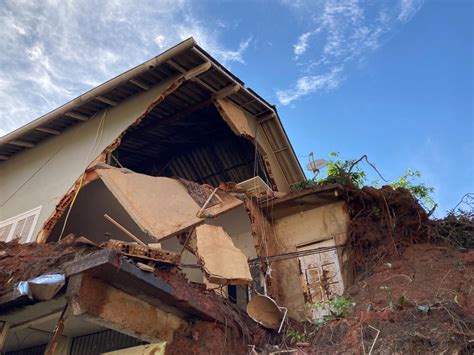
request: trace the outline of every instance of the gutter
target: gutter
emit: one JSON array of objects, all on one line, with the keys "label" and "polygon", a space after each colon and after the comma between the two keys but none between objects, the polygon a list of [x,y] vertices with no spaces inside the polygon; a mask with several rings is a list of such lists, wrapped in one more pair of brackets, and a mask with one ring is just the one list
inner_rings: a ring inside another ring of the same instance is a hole
[{"label": "gutter", "polygon": [[186,40],[155,57],[98,86],[52,111],[19,128],[3,137],[0,137],[0,145],[6,144],[20,137],[24,134],[39,127],[48,123],[74,109],[78,106],[105,93],[118,86],[136,77],[165,62],[179,54],[196,46],[195,39],[191,37]]}]

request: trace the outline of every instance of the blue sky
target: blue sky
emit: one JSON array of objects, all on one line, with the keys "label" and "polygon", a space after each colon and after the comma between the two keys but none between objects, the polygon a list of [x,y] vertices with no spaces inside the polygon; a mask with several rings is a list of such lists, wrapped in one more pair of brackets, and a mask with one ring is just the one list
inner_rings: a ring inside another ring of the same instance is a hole
[{"label": "blue sky", "polygon": [[474,192],[474,103],[473,90],[474,2],[469,0],[410,0],[230,1],[172,1],[100,0],[14,1],[0,0],[0,26],[3,30],[0,40],[0,136],[17,128],[108,79],[146,60],[189,36],[194,36],[199,44],[227,66],[249,86],[277,106],[286,130],[303,165],[307,164],[308,154],[313,151],[318,158],[327,158],[330,151],[338,151],[343,158],[358,158],[365,153],[388,180],[395,180],[409,168],[421,170],[426,185],[436,187],[435,198],[440,204],[438,215],[453,207],[465,192]]}]

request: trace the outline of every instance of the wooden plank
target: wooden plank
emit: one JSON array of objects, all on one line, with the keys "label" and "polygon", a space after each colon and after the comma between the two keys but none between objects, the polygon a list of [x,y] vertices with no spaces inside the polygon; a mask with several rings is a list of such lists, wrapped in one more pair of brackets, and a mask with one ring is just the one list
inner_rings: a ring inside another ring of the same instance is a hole
[{"label": "wooden plank", "polygon": [[55,354],[58,344],[64,330],[65,322],[67,318],[68,314],[68,308],[69,304],[67,303],[61,313],[54,329],[52,338],[48,344],[47,348],[45,351],[45,355],[51,355]]},{"label": "wooden plank", "polygon": [[50,134],[55,135],[59,135],[61,132],[57,130],[51,129],[44,127],[37,127],[36,130],[41,132]]},{"label": "wooden plank", "polygon": [[116,106],[119,104],[117,102],[102,96],[97,96],[95,99],[99,101],[115,107]]},{"label": "wooden plank", "polygon": [[35,147],[35,144],[34,144],[27,142],[15,140],[8,142],[10,144],[22,147],[31,148]]},{"label": "wooden plank", "polygon": [[2,354],[4,353],[4,349],[6,345],[8,335],[10,328],[10,323],[8,322],[3,322],[2,330],[0,334],[0,354]]},{"label": "wooden plank", "polygon": [[141,88],[145,90],[149,90],[150,88],[150,86],[136,79],[131,79],[130,82],[136,86]]},{"label": "wooden plank", "polygon": [[146,244],[133,234],[107,214],[104,214],[104,218],[106,219],[128,236],[132,239],[134,240],[141,245],[146,246]]},{"label": "wooden plank", "polygon": [[87,116],[72,112],[68,112],[64,114],[65,116],[69,117],[82,121],[86,121],[90,118]]}]

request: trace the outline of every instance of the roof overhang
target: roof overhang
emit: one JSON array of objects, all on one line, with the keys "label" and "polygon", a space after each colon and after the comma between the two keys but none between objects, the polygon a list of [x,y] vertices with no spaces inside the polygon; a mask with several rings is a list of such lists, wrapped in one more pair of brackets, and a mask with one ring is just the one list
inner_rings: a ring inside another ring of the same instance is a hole
[{"label": "roof overhang", "polygon": [[284,197],[278,198],[261,204],[261,208],[267,215],[273,219],[278,219],[290,215],[321,207],[338,202],[344,201],[343,194],[344,190],[342,186],[338,184],[330,184],[330,185],[310,187],[301,191],[297,191],[286,194]]},{"label": "roof overhang", "polygon": [[[18,129],[0,138],[0,161],[8,159],[19,152],[33,148],[42,141],[59,134],[68,129],[90,119],[98,112],[108,108],[116,106],[131,96],[147,90],[165,80],[177,75],[184,75],[184,79],[194,82],[193,89],[199,88],[194,92],[184,93],[186,106],[195,106],[197,102],[192,102],[194,98],[199,98],[200,91],[210,95],[215,100],[225,98],[257,119],[290,185],[303,181],[305,177],[279,118],[275,108],[263,99],[219,63],[199,46],[193,38],[189,38],[159,55],[116,77],[94,88],[80,96]],[[176,115],[176,111],[169,114]],[[183,107],[184,113],[187,107]]]}]

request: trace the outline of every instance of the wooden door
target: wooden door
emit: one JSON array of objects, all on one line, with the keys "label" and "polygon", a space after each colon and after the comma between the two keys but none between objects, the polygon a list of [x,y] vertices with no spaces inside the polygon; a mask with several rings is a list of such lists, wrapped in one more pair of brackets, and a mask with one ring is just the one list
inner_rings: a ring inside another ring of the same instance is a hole
[{"label": "wooden door", "polygon": [[[304,284],[306,302],[313,303],[330,300],[342,294],[344,289],[337,250],[336,249],[298,257]],[[306,251],[321,248],[331,247],[335,246],[334,239],[322,241],[296,248],[299,251]]]}]

